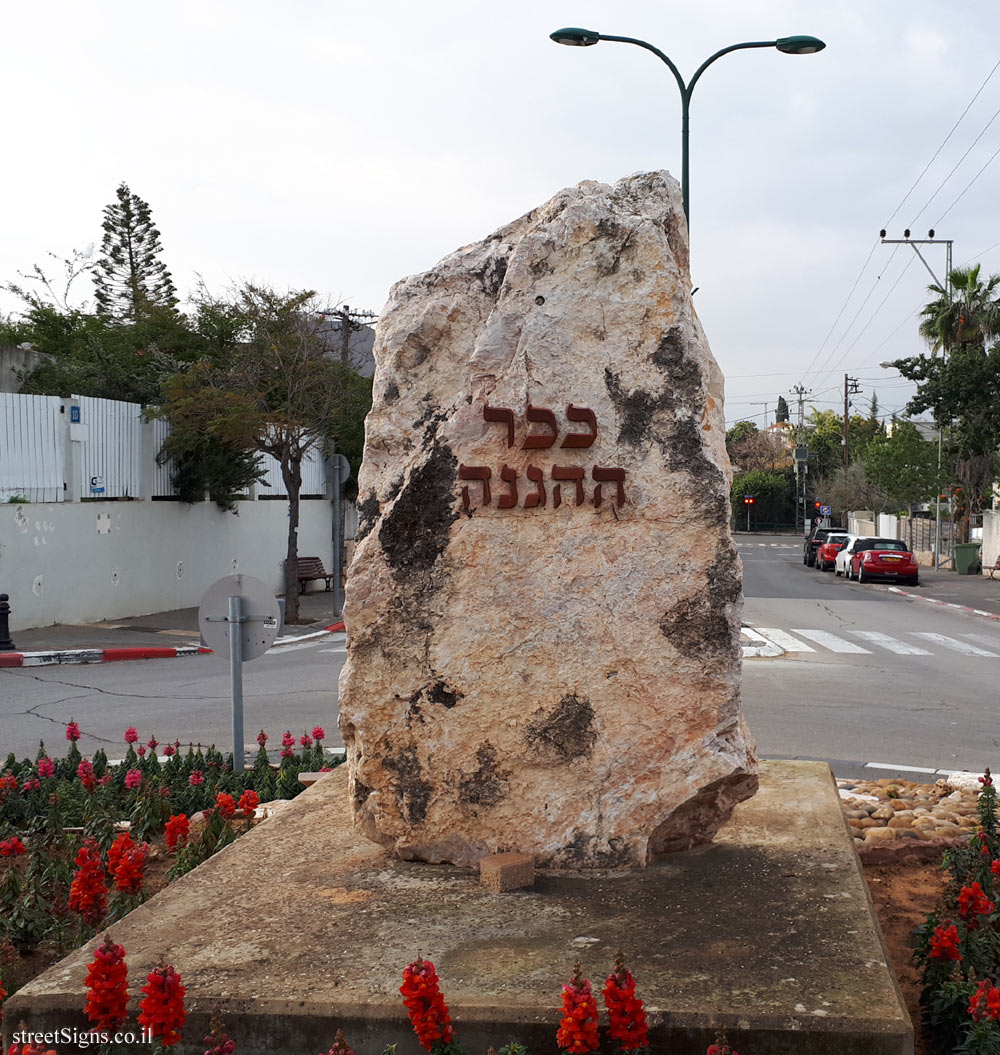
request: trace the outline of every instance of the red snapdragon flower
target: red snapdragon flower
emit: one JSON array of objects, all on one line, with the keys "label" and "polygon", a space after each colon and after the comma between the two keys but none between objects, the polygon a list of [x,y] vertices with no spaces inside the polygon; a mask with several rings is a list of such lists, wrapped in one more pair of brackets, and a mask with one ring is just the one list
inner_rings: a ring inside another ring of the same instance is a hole
[{"label": "red snapdragon flower", "polygon": [[300,738],[299,742],[302,747],[307,749],[312,747],[312,740],[309,735],[304,733]]},{"label": "red snapdragon flower", "polygon": [[724,1033],[717,1033],[715,1043],[709,1045],[706,1051],[706,1055],[739,1055],[739,1053],[730,1048]]},{"label": "red snapdragon flower", "polygon": [[224,1026],[219,1005],[214,1004],[210,1024],[211,1033],[202,1041],[207,1046],[204,1055],[232,1055],[235,1050],[235,1043],[224,1031]]},{"label": "red snapdragon flower", "polygon": [[258,793],[252,789],[247,789],[242,794],[237,804],[239,809],[247,814],[252,813],[258,806],[260,801]]},{"label": "red snapdragon flower", "polygon": [[16,778],[9,773],[7,773],[0,777],[0,791],[16,791],[18,788],[18,782]]},{"label": "red snapdragon flower", "polygon": [[43,1050],[42,1046],[30,1042],[26,1042],[22,1044],[12,1044],[8,1050],[7,1055],[58,1055],[55,1049],[49,1049]]},{"label": "red snapdragon flower", "polygon": [[143,781],[143,776],[140,770],[134,769],[128,771],[125,777],[124,784],[125,788],[130,790],[139,787]]},{"label": "red snapdragon flower", "polygon": [[85,921],[94,926],[99,925],[106,913],[107,890],[104,870],[102,865],[100,851],[95,840],[89,838],[81,846],[74,860],[77,867],[71,885],[68,904],[69,908],[79,913]]},{"label": "red snapdragon flower", "polygon": [[75,742],[79,740],[81,736],[79,725],[76,721],[71,719],[66,726],[65,733],[65,737],[68,741]]},{"label": "red snapdragon flower", "polygon": [[290,730],[286,730],[282,738],[282,746],[286,748],[293,748],[295,745],[295,739]]},{"label": "red snapdragon flower", "polygon": [[172,815],[165,824],[165,839],[168,850],[172,852],[180,845],[186,844],[188,840],[190,827],[187,814]]},{"label": "red snapdragon flower", "polygon": [[109,875],[113,880],[117,875],[118,869],[125,855],[135,848],[135,843],[128,832],[121,832],[114,840],[107,854],[107,870]]},{"label": "red snapdragon flower", "polygon": [[220,814],[225,821],[235,816],[236,804],[234,797],[230,794],[225,792],[217,793],[216,800],[216,806]]},{"label": "red snapdragon flower", "polygon": [[437,1041],[447,1044],[452,1042],[454,1035],[447,1006],[439,987],[438,978],[433,963],[419,958],[404,968],[402,985],[400,991],[412,1025],[420,1043],[427,1051],[431,1051]]},{"label": "red snapdragon flower", "polygon": [[312,738],[317,741],[322,741],[325,737],[325,731],[323,727],[316,725],[312,731]]},{"label": "red snapdragon flower", "polygon": [[38,777],[33,777],[25,780],[23,784],[23,791],[30,791],[39,790],[41,787],[41,782]]},{"label": "red snapdragon flower", "polygon": [[23,856],[26,852],[26,847],[18,836],[14,836],[6,840],[0,842],[0,856],[8,857],[17,856]]},{"label": "red snapdragon flower", "polygon": [[602,991],[608,1012],[609,1029],[607,1034],[618,1043],[623,1051],[635,1051],[649,1047],[647,1022],[642,1000],[635,996],[635,979],[625,966],[623,954],[619,952],[616,958],[613,972],[608,978]]},{"label": "red snapdragon flower", "polygon": [[176,752],[175,747],[171,744],[167,744],[164,749],[164,755],[168,757],[172,757]]},{"label": "red snapdragon flower", "polygon": [[935,927],[930,940],[930,948],[929,959],[946,962],[951,961],[958,961],[962,958],[959,948],[960,940],[957,928],[954,924],[947,925],[941,924]]},{"label": "red snapdragon flower", "polygon": [[89,964],[86,985],[88,993],[84,1011],[89,1019],[100,1030],[112,1031],[125,1022],[127,1015],[128,990],[127,985],[127,967],[125,961],[125,949],[106,936],[103,944],[95,949],[94,960]]},{"label": "red snapdragon flower", "polygon": [[121,857],[114,879],[116,890],[129,895],[141,894],[148,844],[144,843],[142,845],[128,850]]},{"label": "red snapdragon flower", "polygon": [[148,742],[147,745],[150,751],[155,751],[159,743],[155,738],[156,737],[151,737]]},{"label": "red snapdragon flower", "polygon": [[1000,859],[995,859],[991,864],[991,870],[992,874],[996,875],[1000,875]]},{"label": "red snapdragon flower", "polygon": [[37,772],[39,777],[44,779],[51,778],[54,774],[54,763],[49,757],[44,755],[37,761]]},{"label": "red snapdragon flower", "polygon": [[574,1055],[586,1055],[597,1052],[599,1047],[598,1030],[598,1011],[589,980],[581,976],[581,965],[576,963],[571,981],[562,987],[563,1014],[557,1034],[557,1043],[560,1049]]},{"label": "red snapdragon flower", "polygon": [[262,748],[267,744],[268,736],[262,728],[256,738],[258,743]]},{"label": "red snapdragon flower", "polygon": [[980,982],[976,992],[970,1000],[968,1011],[975,1021],[995,1020],[1000,1019],[1000,992],[989,978]]},{"label": "red snapdragon flower", "polygon": [[193,770],[189,776],[189,786],[199,786],[204,783],[204,777],[201,770]]},{"label": "red snapdragon flower", "polygon": [[186,991],[179,975],[171,965],[156,967],[147,977],[147,983],[141,990],[145,995],[140,1004],[139,1023],[148,1029],[152,1037],[160,1037],[164,1047],[176,1044],[181,1038],[181,1029],[186,1019],[183,998]]},{"label": "red snapdragon flower", "polygon": [[147,749],[144,745],[138,745],[140,746],[136,749],[138,757],[141,758],[145,757]]},{"label": "red snapdragon flower", "polygon": [[349,1046],[342,1030],[338,1028],[335,1039],[333,1044],[326,1055],[355,1055],[354,1051]]},{"label": "red snapdragon flower", "polygon": [[978,778],[978,782],[982,784],[984,787],[992,786],[993,782],[991,776],[988,766],[984,771],[984,775]]},{"label": "red snapdragon flower", "polygon": [[138,734],[134,726],[129,726],[124,733],[124,742],[131,744],[138,742]]},{"label": "red snapdragon flower", "polygon": [[92,792],[97,786],[97,779],[94,773],[94,763],[84,759],[76,768],[76,775],[79,776],[84,791]]},{"label": "red snapdragon flower", "polygon": [[978,917],[991,914],[995,908],[995,904],[987,898],[978,880],[970,885],[962,887],[957,899],[960,915],[967,922],[970,929],[975,929],[978,925]]}]

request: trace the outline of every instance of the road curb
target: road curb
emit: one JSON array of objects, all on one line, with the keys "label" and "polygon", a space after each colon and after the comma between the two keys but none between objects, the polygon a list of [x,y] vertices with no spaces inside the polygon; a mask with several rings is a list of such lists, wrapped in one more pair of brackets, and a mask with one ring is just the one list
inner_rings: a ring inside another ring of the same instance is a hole
[{"label": "road curb", "polygon": [[[177,658],[199,655],[210,654],[214,651],[206,646],[193,645],[170,647],[144,646],[119,648],[54,650],[46,651],[0,653],[0,668],[15,668],[56,665],[90,664],[164,658]],[[344,632],[346,625],[341,621],[314,632],[302,635],[292,635],[276,640],[272,648],[279,648],[318,639],[334,633]]]},{"label": "road curb", "polygon": [[785,650],[754,629],[745,625],[741,625],[741,635],[751,639],[755,644],[741,646],[743,658],[775,658],[785,654]]},{"label": "road curb", "polygon": [[972,607],[925,596],[907,591],[894,586],[889,586],[888,591],[913,600],[917,600],[937,605],[941,607],[947,607],[991,619],[995,621],[1000,621],[1000,615]]}]

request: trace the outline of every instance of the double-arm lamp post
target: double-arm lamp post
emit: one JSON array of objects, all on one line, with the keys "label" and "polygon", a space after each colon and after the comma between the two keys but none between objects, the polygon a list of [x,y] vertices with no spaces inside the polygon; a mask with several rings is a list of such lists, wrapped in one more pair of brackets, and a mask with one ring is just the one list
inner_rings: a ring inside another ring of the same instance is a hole
[{"label": "double-arm lamp post", "polygon": [[722,49],[705,60],[686,84],[676,66],[670,58],[652,44],[636,38],[603,34],[585,29],[567,27],[551,33],[550,38],[557,43],[574,46],[590,46],[602,41],[612,41],[633,44],[652,52],[666,64],[673,74],[681,94],[682,106],[682,145],[681,184],[685,217],[689,222],[689,121],[690,101],[695,85],[705,70],[716,60],[733,51],[757,48],[774,48],[786,54],[812,54],[825,48],[825,42],[811,36],[791,36],[769,41],[737,43]]}]

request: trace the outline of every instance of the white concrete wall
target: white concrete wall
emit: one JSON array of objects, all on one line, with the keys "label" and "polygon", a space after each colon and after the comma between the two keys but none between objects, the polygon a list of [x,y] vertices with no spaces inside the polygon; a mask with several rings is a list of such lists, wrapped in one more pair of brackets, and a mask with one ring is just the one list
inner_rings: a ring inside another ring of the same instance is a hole
[{"label": "white concrete wall", "polygon": [[[239,516],[222,512],[210,501],[191,506],[176,502],[108,502],[0,505],[0,592],[10,594],[12,630],[62,623],[99,621],[196,606],[207,587],[219,578],[239,570],[263,580],[278,593],[283,589],[282,563],[287,543],[287,501],[241,502]],[[304,556],[320,556],[328,570],[332,564],[332,505],[328,500],[302,501],[297,553]]]},{"label": "white concrete wall", "polygon": [[983,526],[981,555],[983,567],[988,568],[994,565],[1000,553],[1000,510],[993,509],[983,511]]}]

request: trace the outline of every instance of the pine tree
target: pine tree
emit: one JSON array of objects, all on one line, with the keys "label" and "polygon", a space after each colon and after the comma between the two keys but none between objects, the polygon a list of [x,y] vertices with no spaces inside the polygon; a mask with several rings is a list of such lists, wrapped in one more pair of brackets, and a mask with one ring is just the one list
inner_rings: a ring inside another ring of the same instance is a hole
[{"label": "pine tree", "polygon": [[159,257],[162,250],[159,231],[153,224],[149,205],[131,191],[124,181],[117,189],[117,201],[105,207],[101,253],[94,274],[97,310],[100,314],[135,322],[154,308],[171,310],[177,302],[176,291],[170,274]]},{"label": "pine tree", "polygon": [[788,422],[789,418],[789,409],[786,401],[783,396],[779,395],[777,401],[776,418],[775,417],[776,423]]}]

